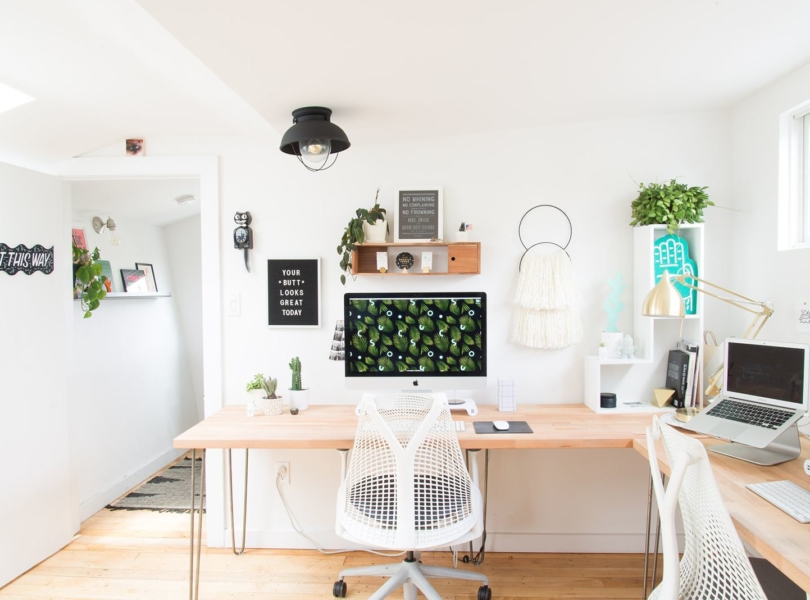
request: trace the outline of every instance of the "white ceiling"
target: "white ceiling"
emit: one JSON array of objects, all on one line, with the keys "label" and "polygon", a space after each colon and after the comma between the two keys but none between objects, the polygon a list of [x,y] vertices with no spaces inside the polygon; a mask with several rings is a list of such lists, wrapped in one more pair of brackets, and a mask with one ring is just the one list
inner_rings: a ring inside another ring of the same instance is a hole
[{"label": "white ceiling", "polygon": [[[199,179],[153,179],[72,181],[71,186],[74,214],[83,214],[90,217],[98,216],[105,220],[110,216],[115,221],[134,221],[159,226],[164,226],[200,214],[199,191]],[[198,201],[188,205],[178,205],[174,198],[191,193]]]},{"label": "white ceiling", "polygon": [[53,162],[119,143],[130,137],[221,135],[248,135],[272,132],[265,120],[150,17],[134,0],[0,0],[0,82],[36,98],[33,102],[0,114],[0,161],[53,172]]},{"label": "white ceiling", "polygon": [[290,110],[301,106],[322,105],[334,109],[334,121],[345,129],[353,143],[420,138],[539,126],[554,123],[727,108],[810,60],[810,3],[806,0],[519,0],[410,0],[406,2],[311,0],[303,2],[251,0],[138,0],[162,25],[258,111],[279,132],[291,125]]},{"label": "white ceiling", "polygon": [[554,123],[727,108],[810,60],[810,3],[806,0],[489,0],[411,0],[407,2],[311,0],[300,2],[269,0],[0,0],[0,82],[34,97],[36,101],[0,114],[0,160],[53,172],[55,162],[139,137],[148,138],[171,136],[267,136],[275,141],[290,124],[292,109],[317,103],[335,109],[334,119],[356,144],[534,127]]}]

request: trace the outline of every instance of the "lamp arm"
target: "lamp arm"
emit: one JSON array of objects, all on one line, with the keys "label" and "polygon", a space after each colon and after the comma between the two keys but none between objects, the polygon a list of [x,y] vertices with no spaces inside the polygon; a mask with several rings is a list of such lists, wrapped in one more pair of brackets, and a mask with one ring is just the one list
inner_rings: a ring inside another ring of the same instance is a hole
[{"label": "lamp arm", "polygon": [[[766,302],[753,299],[693,275],[680,274],[673,279],[688,288],[693,289],[714,298],[736,306],[741,309],[764,318],[757,330],[757,334],[764,323],[773,313],[773,308]],[[726,298],[707,290],[705,286],[710,286],[728,294],[735,296],[737,298]],[[699,287],[691,283],[687,282],[687,278],[704,284],[704,287]],[[758,310],[745,305],[741,302],[758,306]],[[756,319],[753,325],[749,328],[749,332],[754,326],[758,319]]]}]

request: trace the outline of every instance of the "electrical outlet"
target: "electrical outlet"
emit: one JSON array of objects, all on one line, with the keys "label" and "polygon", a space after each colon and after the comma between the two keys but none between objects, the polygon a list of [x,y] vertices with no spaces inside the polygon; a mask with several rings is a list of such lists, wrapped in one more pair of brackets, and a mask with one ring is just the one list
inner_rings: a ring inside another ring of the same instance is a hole
[{"label": "electrical outlet", "polygon": [[280,485],[289,485],[291,480],[290,462],[286,461],[276,461],[276,472],[280,480]]}]

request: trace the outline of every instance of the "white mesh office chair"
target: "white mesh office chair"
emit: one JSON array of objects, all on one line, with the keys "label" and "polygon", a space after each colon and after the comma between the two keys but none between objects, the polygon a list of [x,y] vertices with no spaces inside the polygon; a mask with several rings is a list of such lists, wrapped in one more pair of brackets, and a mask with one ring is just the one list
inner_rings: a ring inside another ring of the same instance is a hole
[{"label": "white mesh office chair", "polygon": [[[767,600],[727,511],[713,475],[705,449],[700,441],[682,434],[654,417],[652,425],[646,432],[649,459],[656,498],[660,512],[664,572],[662,581],[648,598],[657,600],[726,600],[730,599]],[[661,438],[672,470],[666,491],[664,490],[655,449],[655,440]],[[679,503],[685,535],[684,552],[680,564],[675,526],[675,513]]]},{"label": "white mesh office chair", "polygon": [[403,585],[406,600],[415,599],[417,587],[430,600],[441,600],[441,596],[428,582],[427,577],[443,577],[478,581],[483,584],[478,591],[478,600],[490,600],[491,594],[486,575],[467,571],[423,565],[414,555],[414,551],[458,544],[479,537],[483,531],[483,506],[477,480],[477,468],[473,465],[471,477],[465,466],[464,456],[458,443],[446,398],[403,394],[380,396],[361,405],[355,442],[348,471],[338,491],[336,532],[346,539],[380,548],[408,550],[403,563],[344,569],[333,587],[334,597],[345,597],[347,589],[344,577],[359,575],[388,576],[389,580],[371,596],[369,600],[381,600]]}]

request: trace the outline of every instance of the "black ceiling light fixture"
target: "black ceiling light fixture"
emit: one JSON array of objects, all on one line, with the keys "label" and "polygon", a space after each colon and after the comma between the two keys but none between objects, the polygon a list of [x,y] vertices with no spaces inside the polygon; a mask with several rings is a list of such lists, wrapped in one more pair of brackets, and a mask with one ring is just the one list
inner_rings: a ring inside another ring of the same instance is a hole
[{"label": "black ceiling light fixture", "polygon": [[284,153],[297,156],[300,162],[310,171],[320,171],[328,169],[335,163],[338,153],[348,149],[351,145],[344,131],[330,121],[332,110],[324,107],[307,107],[297,109],[292,112],[294,125],[287,130],[282,139],[280,149]]}]

